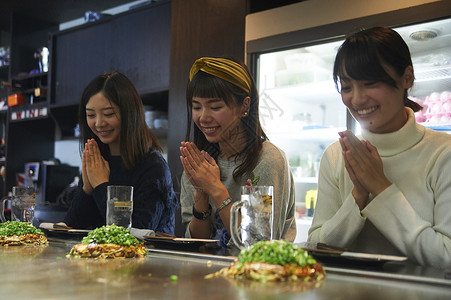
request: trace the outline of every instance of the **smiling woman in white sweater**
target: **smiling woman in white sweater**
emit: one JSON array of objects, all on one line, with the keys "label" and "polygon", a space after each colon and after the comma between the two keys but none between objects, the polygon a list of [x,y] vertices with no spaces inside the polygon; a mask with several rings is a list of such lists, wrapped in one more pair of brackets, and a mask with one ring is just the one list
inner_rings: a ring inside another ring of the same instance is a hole
[{"label": "smiling woman in white sweater", "polygon": [[349,131],[340,133],[339,141],[329,146],[322,158],[319,177],[318,200],[312,226],[309,232],[309,241],[344,247],[354,251],[407,256],[414,263],[442,268],[451,268],[451,135],[434,131],[416,123],[414,113],[422,107],[407,98],[407,90],[413,85],[414,73],[408,47],[399,35],[389,28],[375,27],[354,34],[348,37],[337,53],[334,69],[334,78],[344,103],[363,129],[360,141]]}]

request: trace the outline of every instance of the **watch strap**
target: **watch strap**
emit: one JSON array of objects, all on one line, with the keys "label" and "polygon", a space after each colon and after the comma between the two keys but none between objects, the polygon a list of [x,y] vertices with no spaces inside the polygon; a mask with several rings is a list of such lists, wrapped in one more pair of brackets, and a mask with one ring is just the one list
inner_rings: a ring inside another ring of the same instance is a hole
[{"label": "watch strap", "polygon": [[203,212],[200,212],[196,210],[194,204],[193,207],[193,212],[192,210],[193,216],[197,219],[202,220],[206,220],[211,215],[211,211],[212,209],[210,205],[209,206],[208,210]]}]

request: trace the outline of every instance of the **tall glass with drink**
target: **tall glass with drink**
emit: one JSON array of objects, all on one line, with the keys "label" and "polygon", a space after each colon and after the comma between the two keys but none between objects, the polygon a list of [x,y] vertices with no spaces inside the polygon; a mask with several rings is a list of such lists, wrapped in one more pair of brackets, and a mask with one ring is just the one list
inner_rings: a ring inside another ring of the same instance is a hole
[{"label": "tall glass with drink", "polygon": [[133,199],[133,186],[123,186],[113,185],[107,187],[107,204],[106,221],[106,225],[110,225],[114,224],[125,228],[130,229],[132,225]]}]

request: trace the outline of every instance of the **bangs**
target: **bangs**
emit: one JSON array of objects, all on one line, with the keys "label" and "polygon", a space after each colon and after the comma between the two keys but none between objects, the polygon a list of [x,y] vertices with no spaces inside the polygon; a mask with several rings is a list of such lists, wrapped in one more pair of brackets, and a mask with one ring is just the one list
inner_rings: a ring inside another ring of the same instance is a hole
[{"label": "bangs", "polygon": [[188,104],[191,104],[191,100],[193,97],[208,98],[217,98],[222,100],[229,106],[234,103],[233,93],[235,88],[232,84],[215,76],[209,74],[202,71],[199,71],[188,84],[187,91],[187,100]]},{"label": "bangs", "polygon": [[368,40],[364,40],[350,39],[343,43],[339,49],[334,64],[333,79],[338,90],[339,90],[340,80],[343,79],[347,79],[383,82],[396,87],[396,81],[388,74],[383,65],[383,59],[379,56],[377,46],[372,43]]}]

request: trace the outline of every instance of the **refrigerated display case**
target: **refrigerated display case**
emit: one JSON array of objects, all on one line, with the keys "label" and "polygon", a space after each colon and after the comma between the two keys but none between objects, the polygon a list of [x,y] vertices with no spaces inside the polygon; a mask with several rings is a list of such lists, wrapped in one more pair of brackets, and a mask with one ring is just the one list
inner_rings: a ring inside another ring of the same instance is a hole
[{"label": "refrigerated display case", "polygon": [[264,130],[271,142],[276,145],[284,151],[290,164],[294,178],[296,191],[296,206],[297,220],[306,227],[310,226],[316,201],[317,179],[321,156],[327,146],[337,140],[339,131],[346,130],[349,116],[334,85],[331,72],[337,47],[341,44],[342,40],[322,44],[272,52],[260,55],[258,61],[257,84],[260,95],[260,119]]},{"label": "refrigerated display case", "polygon": [[433,10],[415,15],[413,10],[409,16],[404,18],[403,23],[392,14],[388,13],[347,22],[302,30],[298,34],[300,41],[296,43],[295,34],[291,33],[247,43],[248,63],[255,76],[260,94],[260,114],[262,125],[270,140],[286,153],[295,179],[298,231],[297,241],[305,241],[311,222],[316,195],[319,162],[326,147],[337,140],[339,131],[350,129],[359,134],[359,127],[344,105],[332,79],[332,72],[336,51],[344,40],[346,34],[355,31],[355,27],[389,26],[398,31],[408,45],[412,56],[416,79],[414,86],[409,92],[409,97],[423,105],[424,109],[416,115],[417,121],[430,128],[451,133],[451,16],[437,19]]},{"label": "refrigerated display case", "polygon": [[424,109],[416,114],[416,119],[425,126],[435,130],[445,131],[451,133],[451,23],[451,18],[446,19],[399,27],[394,28],[403,38],[407,43],[411,52],[415,73],[415,83],[409,94],[412,100],[416,101],[422,105]]}]

